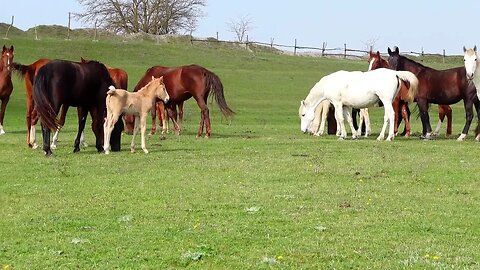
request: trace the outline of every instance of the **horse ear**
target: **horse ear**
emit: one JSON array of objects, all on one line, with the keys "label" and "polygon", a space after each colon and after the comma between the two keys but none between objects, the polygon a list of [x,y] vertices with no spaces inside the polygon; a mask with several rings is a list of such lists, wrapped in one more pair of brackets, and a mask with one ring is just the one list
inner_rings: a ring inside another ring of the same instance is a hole
[{"label": "horse ear", "polygon": [[395,53],[398,54],[399,54],[399,48],[397,47],[395,47]]},{"label": "horse ear", "polygon": [[464,45],[463,48],[464,54],[466,51],[466,47]]},{"label": "horse ear", "polygon": [[391,55],[392,53],[391,49],[388,47],[388,54]]},{"label": "horse ear", "polygon": [[474,51],[477,52],[477,48],[475,44],[474,49]]},{"label": "horse ear", "polygon": [[13,53],[14,49],[14,46],[12,44],[10,49]]},{"label": "horse ear", "polygon": [[163,76],[162,76],[159,78],[160,82],[163,82]]},{"label": "horse ear", "polygon": [[378,51],[377,50],[376,55],[379,59],[380,57],[380,52]]},{"label": "horse ear", "polygon": [[156,79],[155,78],[152,74],[152,80]]},{"label": "horse ear", "polygon": [[303,106],[305,106],[305,101],[303,100],[301,100],[300,104]]},{"label": "horse ear", "polygon": [[3,48],[2,52],[4,52],[6,50],[6,46],[4,45],[3,44]]}]

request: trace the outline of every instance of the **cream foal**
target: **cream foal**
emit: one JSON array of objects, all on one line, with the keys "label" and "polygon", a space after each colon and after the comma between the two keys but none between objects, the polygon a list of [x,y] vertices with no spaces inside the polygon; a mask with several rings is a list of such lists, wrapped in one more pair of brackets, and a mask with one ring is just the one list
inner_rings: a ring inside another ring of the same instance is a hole
[{"label": "cream foal", "polygon": [[159,98],[166,103],[170,99],[163,82],[163,76],[159,78],[154,78],[152,75],[152,80],[137,92],[129,92],[123,89],[117,89],[113,86],[108,87],[110,89],[107,93],[106,101],[107,115],[104,125],[104,148],[105,154],[109,154],[110,148],[110,136],[115,124],[122,113],[134,114],[135,118],[135,121],[131,145],[131,152],[134,152],[135,144],[135,136],[140,126],[141,129],[141,146],[144,152],[148,153],[145,144],[146,121],[148,113],[150,112],[157,98]]}]

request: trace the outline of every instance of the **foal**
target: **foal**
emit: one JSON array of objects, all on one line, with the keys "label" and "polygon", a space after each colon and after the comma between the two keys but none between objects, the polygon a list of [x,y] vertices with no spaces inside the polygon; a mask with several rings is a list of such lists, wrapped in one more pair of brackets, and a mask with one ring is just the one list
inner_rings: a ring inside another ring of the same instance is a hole
[{"label": "foal", "polygon": [[149,153],[145,146],[145,141],[146,121],[147,115],[150,111],[158,98],[167,104],[169,97],[163,82],[163,76],[159,78],[154,78],[152,75],[152,80],[137,92],[129,92],[123,89],[117,89],[113,86],[108,87],[110,89],[107,93],[106,101],[107,115],[104,125],[104,148],[105,154],[108,154],[110,149],[110,136],[114,126],[122,113],[134,114],[135,118],[135,123],[131,145],[131,152],[134,152],[135,144],[135,137],[140,124],[141,132],[141,146],[144,152]]}]

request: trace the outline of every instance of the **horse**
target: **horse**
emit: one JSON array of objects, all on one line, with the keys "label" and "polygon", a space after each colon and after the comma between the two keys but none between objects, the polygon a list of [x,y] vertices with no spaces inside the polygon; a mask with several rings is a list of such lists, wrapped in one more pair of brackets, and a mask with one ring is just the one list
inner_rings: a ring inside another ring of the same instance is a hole
[{"label": "horse", "polygon": [[357,135],[354,129],[352,119],[349,111],[351,107],[362,108],[370,107],[381,101],[384,105],[385,114],[383,127],[377,140],[384,140],[387,123],[389,123],[389,131],[387,141],[393,140],[394,136],[393,128],[394,114],[392,103],[400,88],[401,81],[406,81],[410,84],[409,93],[410,100],[413,100],[417,91],[418,81],[416,77],[413,73],[406,71],[395,71],[388,69],[381,68],[367,72],[355,71],[350,72],[341,70],[323,77],[310,91],[306,99],[301,101],[299,111],[299,115],[301,119],[301,131],[308,132],[314,118],[314,111],[317,105],[324,100],[328,100],[334,105],[336,119],[340,124],[341,135],[339,139],[345,139],[347,134],[344,123],[344,117],[345,115],[352,131],[352,138],[356,139]]},{"label": "horse", "polygon": [[131,147],[131,152],[135,152],[135,136],[139,128],[141,129],[141,146],[145,154],[149,153],[145,145],[146,118],[158,98],[167,104],[169,97],[163,82],[163,77],[157,78],[152,76],[152,80],[143,87],[139,91],[131,93],[123,89],[117,89],[113,86],[110,86],[107,95],[106,100],[107,116],[104,125],[104,148],[105,154],[109,154],[109,145],[110,135],[117,121],[122,113],[127,113],[135,115],[135,125],[132,138]]},{"label": "horse", "polygon": [[399,48],[396,46],[394,51],[388,48],[389,57],[388,62],[392,69],[397,70],[403,70],[410,71],[418,77],[419,83],[419,89],[416,100],[420,113],[423,128],[421,138],[424,139],[430,139],[432,135],[432,131],[429,119],[428,109],[429,103],[448,105],[456,103],[463,99],[466,116],[466,121],[461,134],[456,140],[463,141],[466,137],[473,119],[473,104],[477,110],[477,114],[480,121],[480,101],[476,94],[476,90],[475,85],[468,80],[466,74],[465,67],[458,67],[445,70],[438,70],[427,67],[408,58],[399,54]]},{"label": "horse", "polygon": [[[478,64],[477,47],[475,46],[471,49],[466,49],[464,45],[463,49],[464,51],[464,64],[466,72],[467,79],[473,82],[476,88],[477,97],[479,97],[480,99],[480,73],[478,70],[480,67]],[[477,134],[475,140],[480,141],[480,133],[478,129],[477,130]]]},{"label": "horse", "polygon": [[2,51],[0,67],[0,99],[1,103],[0,114],[0,135],[6,134],[3,127],[6,108],[13,90],[13,85],[11,77],[11,65],[13,61],[14,55],[14,49],[13,45],[8,49],[4,44]]},{"label": "horse", "polygon": [[316,107],[315,112],[313,123],[311,126],[310,131],[314,136],[319,136],[323,135],[325,129],[325,125],[327,118],[328,112],[330,107],[330,103],[328,100],[324,100]]},{"label": "horse", "polygon": [[[128,89],[128,76],[127,72],[122,69],[106,66],[109,74],[112,79],[114,87],[120,89]],[[66,116],[68,110],[68,106],[62,106],[61,109],[60,119],[59,121],[60,127],[56,131],[53,136],[52,141],[51,148],[55,150],[58,143],[58,139],[59,133],[65,122]],[[87,147],[88,145],[85,141],[83,132],[82,134],[80,140],[80,141],[83,146]],[[88,60],[81,57],[80,63],[84,64],[89,62],[92,60]],[[80,118],[82,114],[80,106],[77,110],[78,117]]]},{"label": "horse", "polygon": [[[399,125],[403,119],[405,123],[405,127],[402,134],[409,138],[411,132],[410,123],[410,111],[408,106],[408,102],[406,102],[406,97],[408,90],[407,86],[402,83],[402,87],[399,92],[399,93],[393,102],[393,106],[395,113],[395,120],[394,131],[397,135]],[[437,136],[441,128],[442,123],[447,116],[447,130],[445,136],[448,137],[452,134],[452,108],[448,105],[438,105],[439,115],[439,120],[433,135]],[[391,68],[387,61],[380,56],[380,51],[375,52],[377,53],[369,52],[369,57],[368,61],[369,65],[369,70],[373,70],[379,68]]]},{"label": "horse", "polygon": [[27,109],[26,114],[27,136],[27,144],[30,148],[35,149],[39,146],[36,143],[36,133],[35,126],[38,121],[38,117],[37,113],[35,109],[32,94],[33,90],[33,84],[34,78],[40,68],[50,61],[49,59],[40,59],[29,65],[25,65],[18,63],[14,62],[12,65],[12,69],[16,72],[23,77],[25,83],[26,99],[26,105]]},{"label": "horse", "polygon": [[[175,133],[180,135],[180,127],[177,121],[177,114],[175,106],[192,97],[196,100],[198,106],[201,112],[201,116],[199,128],[196,137],[201,137],[205,128],[205,138],[209,138],[211,134],[211,124],[209,114],[209,110],[207,106],[207,100],[211,90],[220,109],[223,115],[228,118],[233,116],[235,112],[229,108],[225,100],[223,86],[218,76],[205,68],[198,65],[190,65],[186,66],[174,67],[154,66],[149,68],[137,84],[134,90],[139,89],[145,85],[150,80],[151,76],[158,77],[162,76],[168,93],[171,99],[167,105],[169,117],[173,120]],[[132,115],[125,115],[125,128],[126,132],[132,129],[134,120]]]},{"label": "horse", "polygon": [[[98,152],[103,152],[103,121],[106,110],[105,99],[107,95],[108,88],[113,82],[106,67],[100,62],[92,61],[83,64],[76,62],[61,60],[54,60],[47,63],[39,69],[34,79],[33,92],[33,98],[36,109],[41,119],[43,140],[43,149],[47,157],[52,155],[50,144],[50,132],[59,128],[59,123],[56,117],[62,105],[67,106],[82,107],[81,116],[79,119],[78,130],[74,145],[74,152],[80,152],[80,136],[84,129],[88,112],[92,117],[92,128],[96,138],[96,147]],[[112,150],[116,151],[120,151],[121,127],[117,122],[114,129],[112,139]]]}]

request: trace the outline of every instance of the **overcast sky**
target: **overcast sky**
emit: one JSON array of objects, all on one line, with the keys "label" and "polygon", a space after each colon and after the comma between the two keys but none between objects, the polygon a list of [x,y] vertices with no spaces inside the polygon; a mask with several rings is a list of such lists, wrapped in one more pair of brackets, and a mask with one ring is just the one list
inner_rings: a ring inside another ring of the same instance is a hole
[{"label": "overcast sky", "polygon": [[[293,45],[296,37],[298,45],[320,47],[325,41],[329,48],[342,47],[345,42],[349,48],[364,49],[373,41],[376,49],[386,52],[388,46],[399,46],[401,51],[420,51],[423,47],[426,52],[441,53],[444,48],[447,54],[462,54],[462,46],[471,47],[480,44],[479,40],[480,33],[477,29],[480,9],[480,1],[469,0],[445,1],[415,1],[411,0],[395,1],[332,1],[310,0],[283,1],[273,0],[207,0],[207,6],[203,9],[205,16],[199,20],[199,24],[194,36],[205,37],[214,37],[218,31],[219,39],[234,40],[234,34],[228,31],[228,22],[246,16],[251,18],[253,28],[248,35],[250,40],[268,42],[273,38],[275,43]],[[84,9],[74,0],[12,0],[2,2],[1,22],[10,23],[11,15],[15,16],[15,27],[25,30],[36,25],[67,25],[69,12],[80,12]],[[79,22],[72,21],[72,28],[86,27]]]}]

